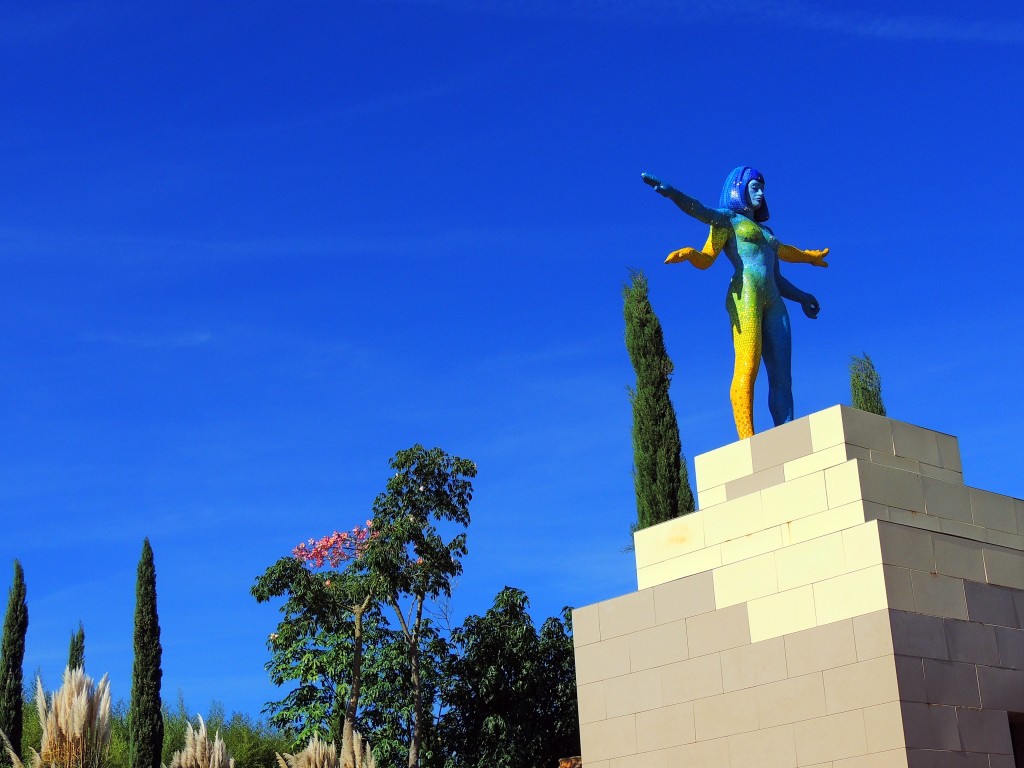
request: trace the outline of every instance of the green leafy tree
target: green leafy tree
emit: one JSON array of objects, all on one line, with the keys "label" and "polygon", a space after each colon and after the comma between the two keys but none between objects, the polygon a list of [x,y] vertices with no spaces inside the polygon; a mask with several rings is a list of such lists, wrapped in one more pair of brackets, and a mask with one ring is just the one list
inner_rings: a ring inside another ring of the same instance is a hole
[{"label": "green leafy tree", "polygon": [[130,707],[128,715],[129,733],[129,748],[131,768],[160,768],[163,739],[163,722],[160,691],[162,678],[160,632],[157,609],[156,575],[151,545],[147,537],[144,541],[137,572],[135,617],[134,622],[134,655]]},{"label": "green leafy tree", "polygon": [[77,630],[72,633],[69,648],[69,654],[68,667],[72,669],[77,668],[84,668],[84,660],[85,640],[84,625],[80,622]]},{"label": "green leafy tree", "polygon": [[852,356],[849,368],[852,404],[853,407],[874,414],[885,416],[886,411],[882,398],[880,377],[870,357],[865,352],[863,357]]},{"label": "green leafy tree", "polygon": [[[395,454],[389,465],[395,473],[389,480],[385,491],[374,500],[372,525],[374,536],[364,555],[376,596],[393,610],[406,651],[409,667],[409,688],[412,699],[412,730],[409,743],[408,768],[418,768],[427,727],[425,721],[426,690],[423,669],[423,632],[428,623],[423,613],[427,602],[451,595],[452,582],[462,571],[461,558],[467,553],[465,529],[470,522],[469,507],[473,492],[471,479],[476,476],[476,465],[471,461],[449,455],[439,448],[426,449],[419,444]],[[449,538],[441,534],[436,524],[445,524],[445,529],[459,531]]]},{"label": "green leafy tree", "polygon": [[631,530],[636,531],[693,511],[695,507],[685,458],[682,453],[676,414],[669,395],[669,386],[674,368],[665,348],[662,328],[649,300],[647,279],[641,271],[632,271],[630,283],[623,287],[626,346],[636,375],[636,387],[629,392],[633,415],[634,480],[637,506],[637,520]]},{"label": "green leafy tree", "polygon": [[446,708],[440,722],[441,738],[447,752],[446,768],[529,768],[556,765],[559,758],[579,754],[579,736],[576,706],[576,690],[571,637],[564,622],[556,618],[547,619],[539,634],[528,612],[528,598],[522,590],[506,587],[496,596],[493,606],[482,616],[471,616],[452,634],[459,653],[451,658],[441,698]]},{"label": "green leafy tree", "polygon": [[[14,574],[4,621],[2,641],[0,641],[0,728],[14,749],[19,749],[22,743],[23,717],[23,668],[26,635],[29,620],[23,569],[19,561],[14,560]],[[0,750],[0,765],[11,765],[11,761],[5,750]]]}]

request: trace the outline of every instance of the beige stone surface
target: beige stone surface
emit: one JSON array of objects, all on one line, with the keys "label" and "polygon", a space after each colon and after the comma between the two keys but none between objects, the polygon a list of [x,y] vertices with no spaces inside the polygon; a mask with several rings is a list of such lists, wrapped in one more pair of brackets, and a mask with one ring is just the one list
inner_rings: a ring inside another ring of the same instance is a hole
[{"label": "beige stone surface", "polygon": [[877,522],[883,563],[927,572],[934,570],[935,562],[933,547],[933,534],[928,531],[885,522]]},{"label": "beige stone surface", "polygon": [[727,500],[735,499],[748,494],[758,492],[766,488],[785,482],[785,474],[783,466],[779,465],[725,483],[725,489]]},{"label": "beige stone surface", "polygon": [[735,735],[728,737],[731,766],[756,766],[760,768],[797,768],[796,744],[792,725],[784,725]]},{"label": "beige stone surface", "polygon": [[779,637],[817,625],[814,594],[812,584],[783,592],[752,600],[747,605],[748,618],[751,642],[756,642]]},{"label": "beige stone surface", "polygon": [[801,721],[826,715],[827,711],[822,673],[813,673],[760,686],[755,689],[758,719],[761,727],[768,727]]},{"label": "beige stone surface", "polygon": [[853,617],[852,619],[858,660],[865,660],[894,653],[893,641],[888,610],[883,609]]},{"label": "beige stone surface", "polygon": [[694,705],[690,703],[681,703],[663,707],[659,709],[638,714],[636,718],[637,750],[641,752],[664,749],[690,743],[696,740],[694,717]]},{"label": "beige stone surface", "polygon": [[721,565],[720,543],[694,552],[637,569],[638,589],[645,589],[677,579],[705,572]]},{"label": "beige stone surface", "polygon": [[741,537],[723,542],[721,546],[721,556],[723,565],[729,564],[781,549],[783,545],[783,535],[781,526],[774,526],[764,530]]},{"label": "beige stone surface", "polygon": [[783,465],[785,480],[792,480],[812,473],[819,472],[829,468],[846,462],[851,456],[847,445],[839,444],[814,453],[788,461]]},{"label": "beige stone surface", "polygon": [[762,511],[762,522],[764,526],[779,525],[826,510],[829,506],[826,488],[825,471],[806,475],[776,486],[764,489],[761,493]]},{"label": "beige stone surface", "polygon": [[726,501],[728,497],[726,491],[726,485],[722,484],[714,487],[701,490],[697,489],[697,497],[698,509],[703,510]]},{"label": "beige stone surface", "polygon": [[635,719],[633,714],[622,717],[584,724],[580,728],[581,750],[587,765],[594,761],[605,760],[635,754],[637,750]]},{"label": "beige stone surface", "polygon": [[796,739],[798,761],[801,766],[859,756],[867,753],[867,745],[863,714],[861,710],[805,720],[794,724],[794,732]]},{"label": "beige stone surface", "polygon": [[673,622],[694,615],[715,610],[713,578],[709,571],[661,584],[653,588],[656,622],[660,624]]},{"label": "beige stone surface", "polygon": [[983,527],[1013,533],[1019,533],[1013,498],[975,488],[969,488],[970,503],[974,523]]},{"label": "beige stone surface", "polygon": [[937,433],[927,429],[901,421],[891,420],[891,427],[895,452],[897,456],[903,457],[930,464],[934,466],[942,466],[942,460],[939,449]]},{"label": "beige stone surface", "polygon": [[697,700],[693,703],[696,735],[698,741],[730,736],[738,733],[759,730],[757,701],[755,697],[754,689],[744,689]]},{"label": "beige stone surface", "polygon": [[729,481],[751,474],[754,470],[750,443],[750,439],[735,442],[709,452],[697,455],[694,459],[696,478],[696,486],[698,490],[725,484]]},{"label": "beige stone surface", "polygon": [[812,437],[812,449],[816,453],[833,446],[843,444],[847,442],[844,432],[842,418],[841,406],[836,405],[827,409],[810,414],[808,420]]},{"label": "beige stone surface", "polygon": [[879,508],[883,513],[887,513],[886,507],[879,505],[873,505],[870,511],[862,501],[855,501],[850,503],[791,521],[783,527],[785,544],[794,544],[816,538],[859,525],[877,515]]},{"label": "beige stone surface", "polygon": [[656,526],[645,528],[634,533],[634,550],[636,565],[640,568],[702,549],[705,545],[704,530],[704,514],[699,512],[681,516]]},{"label": "beige stone surface", "polygon": [[795,677],[855,663],[858,661],[853,619],[847,619],[818,627],[815,627],[787,635],[783,638],[785,647],[785,656],[789,676]]},{"label": "beige stone surface", "polygon": [[785,638],[779,637],[761,642],[757,642],[720,652],[720,659],[723,685],[725,693],[777,681],[787,678],[787,660]]},{"label": "beige stone surface", "polygon": [[599,616],[602,641],[631,633],[654,626],[655,622],[654,597],[652,590],[643,590],[599,603]]},{"label": "beige stone surface", "polygon": [[823,472],[825,482],[828,508],[835,508],[859,501],[866,498],[862,491],[859,466],[863,463],[858,460],[852,460],[826,470]]},{"label": "beige stone surface", "polygon": [[857,462],[860,475],[860,485],[864,499],[894,507],[919,512],[926,512],[925,500],[921,475],[904,471],[873,463]]},{"label": "beige stone surface", "polygon": [[915,610],[926,615],[939,616],[966,620],[968,616],[963,580],[935,573],[912,570],[911,577],[914,594]]},{"label": "beige stone surface", "polygon": [[691,657],[699,656],[743,645],[751,642],[748,615],[746,605],[740,604],[712,612],[687,618],[687,635]]},{"label": "beige stone surface", "polygon": [[901,705],[897,699],[883,704],[865,707],[863,712],[868,754],[902,749],[905,745],[904,738]]},{"label": "beige stone surface", "polygon": [[763,520],[761,494],[757,493],[728,501],[715,507],[712,513],[695,513],[704,515],[704,533],[706,545],[711,545],[750,534],[761,530],[766,527]]},{"label": "beige stone surface", "polygon": [[778,592],[820,581],[845,573],[844,536],[841,531],[789,546],[775,553]]},{"label": "beige stone surface", "polygon": [[630,670],[629,651],[629,642],[627,636],[579,647],[575,649],[575,661],[577,684],[582,685],[620,675],[628,674]]},{"label": "beige stone surface", "polygon": [[859,570],[870,566],[877,565],[883,562],[881,536],[879,530],[881,525],[876,521],[870,521],[846,529],[841,531],[843,552],[843,559],[846,571]]},{"label": "beige stone surface", "polygon": [[717,695],[724,692],[720,654],[710,654],[669,665],[660,669],[662,698],[666,705],[680,703]]},{"label": "beige stone surface", "polygon": [[908,768],[907,751],[901,748],[880,752],[870,753],[866,755],[849,758],[835,761],[829,764],[834,768]]},{"label": "beige stone surface", "polygon": [[778,591],[775,562],[775,552],[762,555],[719,567],[714,570],[713,574],[716,602],[716,606],[720,609],[728,606],[746,602]]},{"label": "beige stone surface", "polygon": [[669,751],[669,765],[673,768],[682,768],[686,766],[705,768],[731,768],[728,739],[723,737],[718,739],[704,740],[695,743],[677,747]]},{"label": "beige stone surface", "polygon": [[676,621],[663,624],[633,633],[629,637],[630,669],[634,672],[666,665],[689,658],[686,633],[685,618]]},{"label": "beige stone surface", "polygon": [[809,417],[803,417],[769,430],[757,434],[750,440],[752,456],[753,468],[754,473],[772,467],[779,466],[789,461],[811,454],[814,450],[812,441]]},{"label": "beige stone surface", "polygon": [[893,420],[863,411],[845,406],[839,406],[842,420],[845,442],[860,446],[872,450],[894,454]]},{"label": "beige stone surface", "polygon": [[914,611],[915,607],[912,573],[911,569],[885,565],[883,571],[889,607],[897,610]]},{"label": "beige stone surface", "polygon": [[819,624],[825,624],[878,610],[887,606],[885,581],[883,574],[883,566],[874,566],[813,584],[816,615]]},{"label": "beige stone surface", "polygon": [[600,634],[599,611],[597,604],[574,609],[572,614],[573,630],[573,642],[575,647],[597,642],[601,639]]},{"label": "beige stone surface", "polygon": [[606,717],[610,719],[661,707],[663,702],[659,669],[650,669],[611,678],[604,681],[604,689]]},{"label": "beige stone surface", "polygon": [[829,715],[899,700],[899,688],[897,681],[894,659],[891,655],[826,670],[822,672],[827,707]]},{"label": "beige stone surface", "polygon": [[946,535],[933,535],[933,545],[935,560],[935,570],[939,573],[950,576],[981,582],[986,581],[983,553],[983,545],[979,542],[967,540],[957,537]]},{"label": "beige stone surface", "polygon": [[606,719],[607,715],[605,703],[604,681],[596,682],[577,686],[577,698],[579,723],[588,723]]},{"label": "beige stone surface", "polygon": [[926,512],[931,515],[952,519],[967,523],[973,523],[973,514],[971,508],[969,490],[964,485],[944,481],[927,476],[922,476],[922,485],[925,496]]}]

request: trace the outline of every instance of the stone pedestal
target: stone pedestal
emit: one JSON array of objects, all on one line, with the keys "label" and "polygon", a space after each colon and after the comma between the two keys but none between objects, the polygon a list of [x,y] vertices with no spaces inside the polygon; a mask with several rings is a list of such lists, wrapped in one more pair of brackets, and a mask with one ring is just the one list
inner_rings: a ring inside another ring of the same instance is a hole
[{"label": "stone pedestal", "polygon": [[1024,501],[964,486],[957,438],[838,405],[695,458],[699,512],[637,532],[634,540],[639,591],[575,610],[573,618],[583,763],[586,768],[932,768],[1011,768],[1024,762],[1024,607]]}]

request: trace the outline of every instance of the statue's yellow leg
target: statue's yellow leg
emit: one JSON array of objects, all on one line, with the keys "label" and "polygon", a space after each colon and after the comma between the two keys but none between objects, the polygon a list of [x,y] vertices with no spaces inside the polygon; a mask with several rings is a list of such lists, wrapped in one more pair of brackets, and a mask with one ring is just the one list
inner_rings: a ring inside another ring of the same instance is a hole
[{"label": "statue's yellow leg", "polygon": [[730,397],[738,435],[741,440],[754,435],[753,420],[753,396],[754,384],[761,364],[762,332],[762,318],[759,303],[755,300],[753,286],[744,285],[742,297],[729,293],[727,305],[732,323],[733,339],[735,355],[734,372],[730,390]]}]

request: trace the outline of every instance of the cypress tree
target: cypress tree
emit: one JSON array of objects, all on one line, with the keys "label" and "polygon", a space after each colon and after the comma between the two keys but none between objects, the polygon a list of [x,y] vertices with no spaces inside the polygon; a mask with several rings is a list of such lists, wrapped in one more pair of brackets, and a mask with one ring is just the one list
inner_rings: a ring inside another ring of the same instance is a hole
[{"label": "cypress tree", "polygon": [[636,387],[629,392],[633,415],[634,480],[637,504],[637,520],[632,529],[636,531],[695,510],[685,458],[682,453],[677,418],[668,391],[674,368],[665,348],[661,325],[649,301],[647,280],[641,271],[631,271],[631,282],[623,287],[626,346],[636,375]]},{"label": "cypress tree", "polygon": [[849,368],[852,405],[855,408],[882,416],[886,416],[886,410],[882,398],[880,377],[869,356],[865,352],[863,357],[852,356]]},{"label": "cypress tree", "polygon": [[[2,641],[0,645],[0,728],[7,737],[14,750],[20,753],[23,727],[23,665],[25,649],[25,641],[28,625],[28,613],[23,569],[19,561],[14,560],[14,576],[4,621]],[[10,757],[5,750],[0,750],[0,765],[11,765]]]},{"label": "cypress tree", "polygon": [[163,736],[160,689],[162,673],[160,635],[157,610],[156,577],[151,546],[147,537],[144,542],[137,573],[135,618],[134,623],[134,656],[129,717],[129,751],[131,768],[160,768]]},{"label": "cypress tree", "polygon": [[80,621],[78,630],[72,633],[69,648],[68,668],[72,669],[79,668],[84,668],[84,654],[85,636],[83,624]]}]

